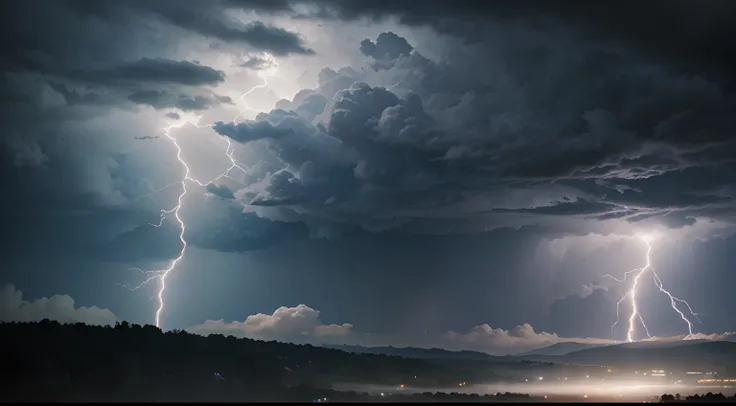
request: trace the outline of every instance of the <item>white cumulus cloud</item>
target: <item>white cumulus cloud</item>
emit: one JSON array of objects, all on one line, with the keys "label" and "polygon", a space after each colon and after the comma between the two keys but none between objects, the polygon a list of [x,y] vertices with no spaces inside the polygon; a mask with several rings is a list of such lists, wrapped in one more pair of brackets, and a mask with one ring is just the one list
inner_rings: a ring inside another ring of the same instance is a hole
[{"label": "white cumulus cloud", "polygon": [[614,340],[595,338],[579,338],[561,337],[554,333],[542,332],[536,332],[530,324],[525,323],[508,330],[497,328],[493,328],[487,324],[479,325],[471,329],[468,333],[448,332],[441,337],[442,347],[457,350],[469,349],[494,354],[511,354],[544,347],[562,342],[571,342],[595,344],[614,344],[619,342]]},{"label": "white cumulus cloud", "polygon": [[333,341],[336,338],[350,335],[353,327],[351,324],[323,324],[319,319],[320,312],[305,305],[301,304],[295,307],[280,307],[271,315],[261,313],[249,316],[243,321],[226,322],[222,320],[209,320],[200,325],[190,327],[188,331],[203,335],[220,334],[257,339],[319,344]]},{"label": "white cumulus cloud", "polygon": [[0,321],[30,322],[48,319],[64,323],[75,323],[80,322],[91,325],[114,325],[117,319],[110,310],[97,307],[76,307],[73,298],[67,295],[55,295],[49,298],[45,297],[30,301],[24,300],[22,292],[9,283],[0,288]]},{"label": "white cumulus cloud", "polygon": [[391,345],[399,347],[443,348],[451,350],[472,350],[495,354],[511,354],[547,346],[560,342],[572,342],[606,344],[617,343],[612,340],[592,338],[568,338],[545,332],[536,332],[530,324],[524,324],[508,330],[493,328],[486,324],[476,326],[466,333],[450,331],[442,335],[418,337],[414,338],[380,334],[372,334],[356,330],[352,324],[323,324],[319,318],[320,312],[305,305],[301,304],[295,307],[281,307],[272,314],[257,314],[249,316],[243,321],[226,322],[222,320],[209,320],[202,324],[186,329],[190,332],[203,335],[219,334],[258,339],[283,341],[296,343],[361,345],[366,347]]}]

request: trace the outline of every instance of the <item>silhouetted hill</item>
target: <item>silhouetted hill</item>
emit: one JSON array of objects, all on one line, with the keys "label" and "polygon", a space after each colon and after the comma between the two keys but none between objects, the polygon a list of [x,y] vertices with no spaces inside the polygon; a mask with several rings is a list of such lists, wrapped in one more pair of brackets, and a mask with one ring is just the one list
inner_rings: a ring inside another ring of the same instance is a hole
[{"label": "silhouetted hill", "polygon": [[38,323],[0,323],[0,334],[5,343],[0,349],[0,356],[3,362],[2,400],[51,400],[80,401],[103,400],[128,401],[222,401],[291,400],[299,390],[330,390],[333,383],[374,384],[398,387],[401,383],[410,383],[413,388],[455,387],[458,382],[489,382],[497,378],[485,362],[450,362],[371,354],[354,354],[342,351],[312,346],[260,341],[213,335],[205,337],[181,331],[164,332],[153,326],[130,325],[124,322],[113,327],[95,327],[82,324],[60,324],[49,320]]},{"label": "silhouetted hill", "polygon": [[668,342],[660,345],[654,342],[613,345],[581,350],[558,356],[551,356],[535,357],[549,362],[636,367],[651,367],[652,365],[664,368],[672,368],[686,365],[690,368],[706,368],[711,369],[716,367],[736,369],[736,343],[723,341],[683,341],[679,343]]},{"label": "silhouetted hill", "polygon": [[721,403],[719,402],[728,403],[736,402],[736,394],[730,397],[728,397],[721,393],[715,393],[709,392],[702,395],[698,394],[682,397],[678,394],[663,394],[660,398],[660,403]]},{"label": "silhouetted hill", "polygon": [[380,354],[422,359],[444,359],[463,360],[486,361],[494,362],[495,361],[509,361],[511,357],[499,357],[480,352],[472,351],[452,351],[436,348],[429,349],[410,347],[369,347],[342,345],[325,346],[325,347],[358,354]]},{"label": "silhouetted hill", "polygon": [[523,357],[533,355],[550,355],[555,356],[568,354],[580,350],[605,346],[607,344],[590,344],[571,342],[561,342],[545,347],[532,350],[518,355],[516,356]]}]

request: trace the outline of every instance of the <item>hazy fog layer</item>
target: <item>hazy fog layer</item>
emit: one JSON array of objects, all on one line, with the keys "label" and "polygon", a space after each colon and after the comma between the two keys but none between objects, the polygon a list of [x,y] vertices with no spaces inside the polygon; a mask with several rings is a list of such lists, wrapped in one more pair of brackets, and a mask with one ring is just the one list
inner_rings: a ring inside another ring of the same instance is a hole
[{"label": "hazy fog layer", "polygon": [[656,384],[633,380],[628,381],[584,383],[570,383],[562,384],[558,382],[542,383],[502,383],[469,385],[461,387],[413,388],[409,387],[402,389],[396,387],[373,385],[332,385],[335,390],[365,392],[378,395],[382,393],[386,395],[393,394],[404,394],[428,392],[452,392],[483,395],[501,392],[526,393],[535,396],[566,396],[587,396],[591,398],[633,399],[654,397],[667,393],[673,394],[678,393],[684,396],[712,392],[716,393],[720,392],[728,396],[736,394],[736,387],[674,384]]}]

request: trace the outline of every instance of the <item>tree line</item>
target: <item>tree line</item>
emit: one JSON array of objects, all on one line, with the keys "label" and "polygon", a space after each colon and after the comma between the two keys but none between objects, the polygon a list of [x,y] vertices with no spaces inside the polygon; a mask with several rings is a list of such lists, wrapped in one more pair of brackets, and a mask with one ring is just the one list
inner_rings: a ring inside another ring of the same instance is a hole
[{"label": "tree line", "polygon": [[[487,365],[462,365],[374,354],[355,354],[327,348],[212,335],[206,337],[177,330],[164,332],[152,325],[141,326],[124,322],[104,327],[81,324],[62,324],[54,321],[45,320],[35,323],[0,323],[0,334],[7,344],[0,347],[5,372],[2,382],[2,400],[71,401],[212,401],[309,400],[319,394],[332,394],[323,396],[350,396],[332,391],[332,383],[387,385],[398,388],[403,383],[415,388],[457,387],[457,382],[486,382],[495,377]],[[499,398],[522,399],[517,394],[500,394]]]},{"label": "tree line", "polygon": [[721,393],[715,393],[709,392],[703,395],[696,394],[687,396],[683,398],[679,393],[674,395],[670,394],[663,394],[660,398],[660,403],[687,402],[736,402],[736,394],[730,397],[728,397]]}]

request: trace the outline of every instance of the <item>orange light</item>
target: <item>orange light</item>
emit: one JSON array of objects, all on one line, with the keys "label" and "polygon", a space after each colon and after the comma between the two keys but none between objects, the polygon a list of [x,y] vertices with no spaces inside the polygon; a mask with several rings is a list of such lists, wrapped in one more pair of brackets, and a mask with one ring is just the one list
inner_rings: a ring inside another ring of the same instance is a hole
[{"label": "orange light", "polygon": [[736,379],[701,379],[696,382],[700,383],[736,383]]},{"label": "orange light", "polygon": [[400,387],[403,388],[406,386],[403,384],[401,384]]}]

